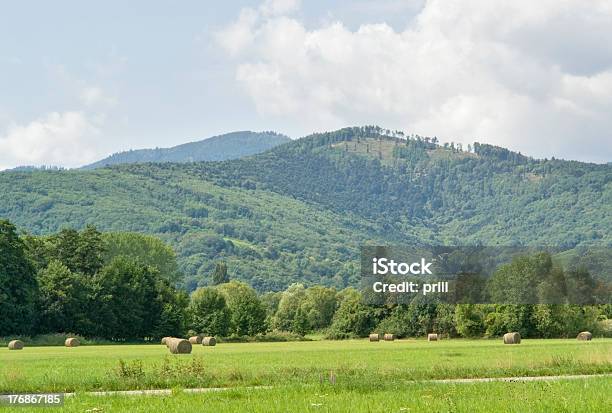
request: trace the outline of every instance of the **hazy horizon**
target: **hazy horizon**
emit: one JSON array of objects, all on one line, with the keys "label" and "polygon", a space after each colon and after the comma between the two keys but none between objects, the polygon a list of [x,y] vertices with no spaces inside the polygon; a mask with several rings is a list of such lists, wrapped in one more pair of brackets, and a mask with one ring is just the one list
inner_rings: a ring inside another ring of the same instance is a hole
[{"label": "hazy horizon", "polygon": [[[142,151],[160,149],[169,149],[189,144],[201,142],[214,138],[224,137],[224,136],[239,132],[252,132],[256,133],[273,132],[284,136],[292,140],[296,140],[310,136],[309,135],[297,137],[292,137],[276,131],[270,130],[243,130],[241,131],[230,131],[217,135],[200,138],[188,138],[184,141],[168,146],[142,147],[136,147],[124,149],[118,151],[105,154],[102,154],[100,158],[96,159],[92,162],[74,166],[72,167],[65,167],[61,165],[46,164],[32,165],[18,165],[14,167],[0,169],[0,172],[15,169],[32,167],[41,168],[45,167],[50,168],[79,169],[92,163],[105,159],[117,154],[133,151]],[[558,160],[576,161],[590,163],[606,164],[611,162],[593,162],[577,160],[575,159],[554,157]],[[535,159],[550,159],[553,157],[536,157],[518,150],[512,150],[514,151]],[[443,145],[450,142],[440,141],[439,144]],[[488,144],[489,142],[483,141],[479,141],[479,143]],[[434,136],[428,136],[419,135],[421,138]],[[473,145],[476,141],[471,142],[467,142]],[[407,133],[406,136],[412,135],[411,133]],[[458,141],[452,141],[456,143]]]}]

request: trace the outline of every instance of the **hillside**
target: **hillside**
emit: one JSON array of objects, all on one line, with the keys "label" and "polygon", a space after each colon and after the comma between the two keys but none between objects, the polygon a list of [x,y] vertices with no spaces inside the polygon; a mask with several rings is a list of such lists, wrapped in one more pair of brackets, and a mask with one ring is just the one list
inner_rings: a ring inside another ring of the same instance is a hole
[{"label": "hillside", "polygon": [[612,246],[612,166],[555,160],[536,160],[493,146],[477,143],[470,152],[451,145],[441,146],[429,138],[397,136],[376,128],[352,128],[309,136],[252,157],[224,162],[132,164],[87,171],[0,172],[0,217],[8,218],[23,229],[41,234],[49,233],[69,224],[80,228],[89,222],[104,230],[128,230],[155,233],[176,247],[188,289],[208,280],[215,260],[226,259],[232,277],[247,280],[260,290],[279,289],[295,281],[341,286],[357,283],[358,246],[367,243],[420,244],[556,245],[566,249],[588,245]]},{"label": "hillside", "polygon": [[235,159],[260,153],[270,149],[278,145],[289,142],[291,138],[272,132],[266,132],[258,133],[245,131],[243,132],[235,132],[213,137],[195,142],[188,143],[169,148],[162,148],[133,150],[117,153],[99,161],[83,167],[82,169],[92,169],[107,166],[130,163],[163,162],[184,162],[217,161]]}]

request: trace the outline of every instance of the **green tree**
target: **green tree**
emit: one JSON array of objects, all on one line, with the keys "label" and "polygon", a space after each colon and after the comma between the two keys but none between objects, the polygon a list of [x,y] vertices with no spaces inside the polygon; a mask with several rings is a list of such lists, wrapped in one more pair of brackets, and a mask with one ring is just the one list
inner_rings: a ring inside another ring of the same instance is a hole
[{"label": "green tree", "polygon": [[436,318],[436,311],[437,305],[434,299],[421,295],[415,295],[408,307],[408,316],[411,321],[410,323],[412,327],[412,334],[416,336],[422,336],[433,331]]},{"label": "green tree", "polygon": [[453,337],[457,335],[457,332],[455,326],[455,309],[453,305],[447,304],[438,304],[436,309],[436,313],[434,325],[433,330],[434,332],[444,334],[448,336]]},{"label": "green tree", "polygon": [[103,267],[103,255],[105,248],[102,238],[102,234],[92,225],[87,225],[85,229],[79,234],[78,246],[75,252],[76,256],[76,271],[86,275],[94,275]]},{"label": "green tree", "polygon": [[60,232],[49,239],[50,245],[49,257],[59,261],[65,265],[72,273],[81,273],[85,275],[92,276],[99,271],[103,264],[104,245],[102,241],[102,235],[93,225],[87,225],[85,229],[80,233],[76,230],[71,228],[64,228]]},{"label": "green tree", "polygon": [[543,277],[537,288],[538,303],[545,304],[564,304],[567,300],[567,285],[565,275],[561,267],[553,267],[549,273]]},{"label": "green tree", "polygon": [[328,327],[331,323],[337,306],[336,291],[334,288],[329,288],[321,286],[312,286],[307,289],[305,299],[302,305],[303,310],[307,316],[309,324],[312,329],[320,329]]},{"label": "green tree", "polygon": [[543,280],[556,278],[550,276],[552,268],[552,260],[550,254],[546,253],[541,253],[531,256],[520,256],[515,258],[508,264],[500,266],[495,272],[490,280],[489,287],[492,301],[497,303],[516,304],[534,304],[539,302],[538,291],[538,286]]},{"label": "green tree", "polygon": [[568,302],[572,304],[579,304],[586,305],[595,303],[595,289],[597,284],[585,266],[581,266],[581,267],[568,271],[566,276],[567,278]]},{"label": "green tree", "polygon": [[28,334],[32,332],[36,318],[37,283],[33,266],[26,257],[24,243],[17,235],[15,226],[6,220],[0,220],[0,336],[12,334]]},{"label": "green tree", "polygon": [[51,248],[50,249],[50,258],[58,261],[65,265],[71,272],[78,272],[80,267],[77,252],[80,242],[80,237],[78,231],[72,228],[64,228],[58,233],[50,237]]},{"label": "green tree", "polygon": [[283,292],[277,291],[279,292],[267,292],[261,295],[260,299],[262,303],[266,309],[267,317],[270,318],[274,317],[279,307],[280,301],[282,297]]},{"label": "green tree", "polygon": [[127,257],[117,256],[96,275],[93,293],[93,300],[96,306],[91,310],[91,316],[95,326],[93,333],[98,336],[116,339],[136,339],[152,336],[164,305],[158,301],[157,283],[159,275],[156,269],[142,265],[139,261]]},{"label": "green tree", "polygon": [[227,266],[225,262],[219,262],[215,264],[215,269],[212,276],[213,285],[218,285],[230,282],[230,280],[227,269]]},{"label": "green tree", "polygon": [[296,283],[288,287],[282,294],[276,313],[274,317],[273,326],[275,329],[287,331],[292,331],[293,323],[296,313],[304,303],[306,298],[306,290],[303,284]]},{"label": "green tree", "polygon": [[575,337],[580,331],[590,331],[597,335],[599,329],[598,318],[600,315],[600,309],[595,306],[561,305],[536,305],[533,310],[533,321],[537,331],[536,336],[545,338],[560,337]]},{"label": "green tree", "polygon": [[545,305],[543,304],[534,306],[532,317],[537,334],[538,337],[546,338],[561,337],[566,331],[566,319],[565,314],[568,306],[560,305]]},{"label": "green tree", "polygon": [[178,268],[176,253],[171,247],[158,238],[150,235],[128,232],[113,232],[103,234],[103,239],[105,248],[104,257],[104,262],[107,263],[117,256],[122,255],[136,259],[143,264],[156,268],[161,276],[174,284],[179,281],[181,275]]},{"label": "green tree", "polygon": [[497,336],[502,335],[508,332],[517,331],[524,337],[532,337],[536,336],[536,331],[532,316],[534,305],[499,304],[494,306],[492,311],[488,313],[485,317],[486,334],[489,336]]},{"label": "green tree", "polygon": [[183,336],[187,327],[188,314],[187,309],[189,302],[189,296],[183,291],[178,291],[173,287],[167,279],[163,278],[157,281],[158,297],[158,302],[161,303],[162,309],[151,336],[156,339],[167,336],[174,336],[178,337]]},{"label": "green tree", "polygon": [[338,309],[334,315],[328,334],[328,338],[336,338],[363,337],[369,334],[376,324],[376,318],[373,310],[363,303],[361,293],[351,288],[347,288],[339,293],[342,298]]},{"label": "green tree", "polygon": [[230,313],[224,295],[214,288],[199,288],[191,294],[190,303],[188,309],[190,317],[190,328],[196,332],[214,336],[227,336],[230,328]]},{"label": "green tree", "polygon": [[25,246],[25,250],[27,258],[32,264],[36,273],[47,267],[51,258],[51,242],[49,241],[49,237],[43,237],[27,234],[21,238]]},{"label": "green tree", "polygon": [[88,300],[88,291],[89,285],[83,280],[82,275],[71,272],[69,268],[57,260],[52,260],[49,265],[38,274],[39,292],[39,331],[44,333],[63,332],[71,332],[83,334],[89,329],[87,316]]},{"label": "green tree", "polygon": [[413,319],[412,315],[409,311],[407,305],[397,305],[392,309],[390,314],[386,317],[377,325],[375,330],[384,333],[390,333],[395,335],[400,338],[417,335],[415,333],[415,326],[416,320]]},{"label": "green tree", "polygon": [[307,314],[302,308],[303,307],[298,307],[298,308],[295,314],[292,322],[291,331],[302,336],[308,333],[311,329]]},{"label": "green tree", "polygon": [[230,334],[238,336],[253,336],[257,334],[265,332],[266,326],[265,322],[266,314],[266,310],[256,294],[255,290],[245,283],[233,280],[228,283],[220,285],[218,288],[224,295],[231,315],[230,330]]},{"label": "green tree", "polygon": [[456,331],[463,337],[481,337],[485,330],[484,319],[485,315],[483,311],[483,306],[472,304],[460,304],[455,307]]}]

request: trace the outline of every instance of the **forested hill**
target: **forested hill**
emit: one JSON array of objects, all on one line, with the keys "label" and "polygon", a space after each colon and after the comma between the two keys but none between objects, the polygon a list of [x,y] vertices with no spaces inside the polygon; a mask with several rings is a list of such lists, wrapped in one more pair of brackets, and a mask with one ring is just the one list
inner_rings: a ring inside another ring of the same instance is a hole
[{"label": "forested hill", "polygon": [[264,132],[258,133],[246,131],[242,132],[235,132],[213,137],[199,141],[184,144],[169,148],[162,148],[133,150],[117,153],[92,164],[83,167],[83,169],[93,169],[106,166],[130,163],[163,162],[184,162],[217,161],[235,159],[260,153],[279,145],[290,141],[289,137],[273,132]]},{"label": "forested hill", "polygon": [[89,222],[104,230],[140,231],[156,234],[176,247],[188,289],[209,281],[216,260],[226,260],[231,276],[248,281],[259,290],[280,289],[295,281],[341,286],[357,283],[358,246],[365,243],[423,244],[554,245],[569,249],[582,245],[612,246],[612,166],[557,160],[536,160],[501,148],[479,143],[466,149],[452,144],[440,145],[435,138],[410,137],[369,126],[309,136],[248,158],[221,162],[136,164],[122,165],[89,171],[0,172],[0,217],[8,218],[24,230],[46,234],[68,225],[80,228]]}]

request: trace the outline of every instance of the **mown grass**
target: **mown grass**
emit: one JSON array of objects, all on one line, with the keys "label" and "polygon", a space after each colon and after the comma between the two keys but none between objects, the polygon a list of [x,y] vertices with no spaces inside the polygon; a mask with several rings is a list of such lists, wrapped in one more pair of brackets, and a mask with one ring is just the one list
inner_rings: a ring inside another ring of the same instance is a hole
[{"label": "mown grass", "polygon": [[[66,399],[62,412],[142,412],[161,411],[165,413],[193,411],[266,413],[271,412],[423,412],[427,411],[440,412],[599,412],[612,411],[612,400],[609,395],[612,378],[593,378],[581,380],[566,380],[550,382],[503,382],[456,384],[413,383],[405,384],[389,384],[373,388],[365,386],[350,389],[340,385],[301,385],[297,384],[266,389],[234,389],[226,391],[195,394],[187,394],[177,390],[172,396],[95,396],[81,394]],[[20,408],[19,412],[38,412],[41,408]]]},{"label": "mown grass", "polygon": [[333,371],[339,386],[345,389],[377,389],[383,384],[408,385],[416,380],[435,379],[612,373],[612,339],[598,339],[591,342],[578,342],[574,340],[525,340],[518,346],[503,345],[499,340],[452,340],[430,343],[420,340],[371,343],[364,340],[272,343],[226,343],[213,347],[194,346],[192,355],[170,355],[165,347],[160,345],[127,345],[66,347],[27,347],[19,352],[0,348],[0,393],[6,393],[144,389],[184,387],[224,387],[270,385],[316,385]]}]

